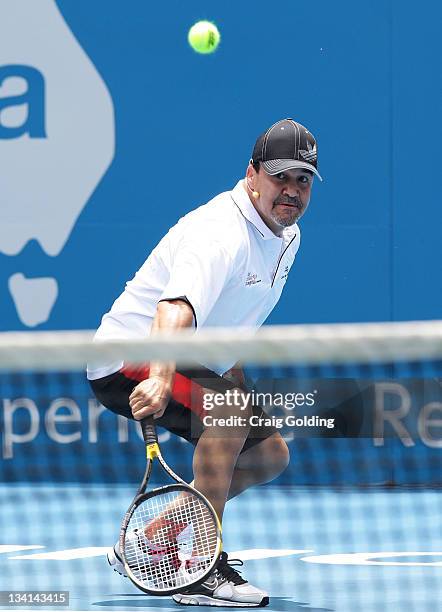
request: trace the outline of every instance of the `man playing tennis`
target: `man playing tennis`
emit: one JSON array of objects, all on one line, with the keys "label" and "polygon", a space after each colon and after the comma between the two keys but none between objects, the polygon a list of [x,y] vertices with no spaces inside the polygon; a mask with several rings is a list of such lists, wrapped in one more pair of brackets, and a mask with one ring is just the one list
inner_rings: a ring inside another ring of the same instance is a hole
[{"label": "man playing tennis", "polygon": [[[291,118],[276,123],[257,139],[245,177],[232,190],[221,194],[181,219],[159,243],[102,320],[96,335],[96,341],[144,337],[159,330],[176,330],[193,327],[197,330],[207,327],[260,327],[279,300],[300,243],[300,232],[297,222],[308,208],[314,175],[318,176],[316,140],[308,130]],[[232,363],[218,364],[202,364],[198,372],[184,370],[171,363],[151,363],[139,368],[117,362],[88,367],[88,376],[97,399],[113,412],[138,420],[153,414],[157,424],[193,443],[195,447],[193,462],[194,486],[209,499],[221,521],[226,501],[252,486],[271,481],[285,469],[290,458],[287,445],[275,428],[262,426],[250,428],[247,417],[264,412],[259,407],[248,405],[240,411],[246,425],[204,427],[204,393],[224,393],[244,390],[244,378],[241,370]],[[266,606],[270,600],[266,592],[250,584],[233,568],[224,551],[217,567],[205,582],[173,597],[179,604],[242,607]],[[239,415],[238,406],[226,401],[209,410],[213,420]],[[124,573],[117,544],[108,559],[115,570]]]}]

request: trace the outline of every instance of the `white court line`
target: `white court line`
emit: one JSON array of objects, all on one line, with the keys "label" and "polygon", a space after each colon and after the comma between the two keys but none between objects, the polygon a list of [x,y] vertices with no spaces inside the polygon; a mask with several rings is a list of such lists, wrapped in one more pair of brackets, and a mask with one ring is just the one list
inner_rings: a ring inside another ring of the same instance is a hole
[{"label": "white court line", "polygon": [[349,553],[343,554],[333,554],[304,557],[299,560],[310,563],[314,563],[340,565],[366,565],[389,566],[407,566],[412,567],[416,566],[431,567],[438,567],[442,566],[442,561],[430,562],[413,562],[391,561],[378,561],[379,558],[391,557],[395,558],[399,557],[416,556],[442,556],[442,552],[435,551],[429,552],[416,551],[394,552],[386,552]]},{"label": "white court line", "polygon": [[14,552],[22,550],[41,549],[46,547],[39,545],[0,545],[0,554]]},{"label": "white court line", "polygon": [[[310,556],[303,557],[299,560],[309,563],[340,565],[359,565],[440,567],[442,566],[442,561],[421,562],[393,561],[377,560],[389,557],[398,558],[410,556],[442,556],[442,552],[436,551],[425,552],[419,551],[404,551],[400,552],[383,551],[379,552],[347,553]],[[13,556],[8,558],[15,560],[27,559],[34,560],[70,560],[103,556],[112,548],[108,547],[83,547],[58,551],[18,555]],[[310,553],[314,550],[298,549],[246,549],[228,553],[231,559],[237,557],[245,561],[281,557]],[[20,550],[45,548],[42,546],[0,545],[0,553],[14,552]]]},{"label": "white court line", "polygon": [[233,559],[233,558],[237,557],[244,561],[256,559],[261,559],[279,557],[283,557],[292,555],[309,553],[314,552],[313,550],[299,549],[249,549],[237,551],[229,552],[229,557]]},{"label": "white court line", "polygon": [[21,559],[42,560],[68,560],[100,556],[104,555],[111,550],[111,547],[84,547],[51,552],[47,552],[27,555],[17,555],[8,558],[17,560]]},{"label": "white court line", "polygon": [[[71,560],[75,559],[93,557],[105,555],[112,548],[108,547],[85,547],[56,551],[32,554],[16,555],[8,558],[16,560],[24,559],[39,560]],[[243,560],[261,559],[278,557],[282,557],[299,554],[304,554],[314,552],[313,550],[299,549],[247,549],[228,553],[231,558],[238,557]]]}]

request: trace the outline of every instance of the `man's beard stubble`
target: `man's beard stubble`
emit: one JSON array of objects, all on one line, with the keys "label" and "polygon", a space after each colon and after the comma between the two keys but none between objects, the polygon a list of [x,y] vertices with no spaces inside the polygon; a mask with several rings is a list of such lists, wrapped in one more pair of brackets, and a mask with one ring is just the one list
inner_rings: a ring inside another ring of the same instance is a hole
[{"label": "man's beard stubble", "polygon": [[[302,215],[303,211],[303,206],[298,198],[281,198],[279,197],[274,201],[271,216],[273,221],[282,227],[289,227],[295,223]],[[285,203],[291,205],[294,209],[290,209],[292,214],[287,214],[287,208],[285,214],[278,214],[276,207],[279,204],[283,204]]]}]

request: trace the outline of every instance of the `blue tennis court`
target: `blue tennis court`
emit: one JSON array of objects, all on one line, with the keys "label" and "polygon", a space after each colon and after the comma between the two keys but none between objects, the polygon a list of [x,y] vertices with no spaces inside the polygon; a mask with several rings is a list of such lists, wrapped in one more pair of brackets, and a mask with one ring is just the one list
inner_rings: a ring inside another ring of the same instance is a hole
[{"label": "blue tennis court", "polygon": [[[231,365],[244,365],[244,387],[266,396],[257,403],[269,417],[285,421],[279,430],[291,453],[290,466],[270,480],[271,453],[260,452],[263,477],[254,459],[244,468],[254,486],[228,504],[223,523],[224,550],[244,561],[243,576],[270,594],[270,610],[435,612],[442,608],[442,302],[440,230],[442,219],[440,76],[442,3],[434,0],[333,0],[263,2],[105,0],[0,0],[0,446],[0,591],[69,591],[71,611],[177,609],[170,597],[149,597],[111,570],[105,559],[146,467],[141,429],[112,405],[92,392],[84,371],[105,387],[123,365],[141,365],[147,381],[146,364],[165,363],[199,369],[203,365],[231,378]],[[198,481],[188,424],[174,437],[176,422],[159,436],[165,459],[184,482]],[[158,342],[150,334],[157,314],[167,335],[194,326],[196,335]],[[165,401],[175,382],[173,365],[162,371],[163,390],[152,397]],[[101,322],[108,349],[90,341]],[[188,37],[204,23],[206,48]],[[182,407],[196,409],[191,385]],[[213,466],[221,454],[212,448],[205,456]],[[141,393],[138,408],[144,411],[153,403]],[[221,479],[232,484],[232,464]],[[175,320],[176,301],[183,316]]]},{"label": "blue tennis court", "polygon": [[[437,610],[442,596],[442,528],[440,491],[407,487],[389,490],[384,488],[276,487],[267,486],[253,489],[229,503],[225,518],[225,548],[231,557],[243,558],[248,580],[269,590],[271,597],[269,609],[277,611],[303,609],[343,612],[358,610]],[[179,609],[169,598],[146,596],[108,567],[105,554],[117,537],[120,520],[133,494],[133,486],[68,486],[20,485],[0,488],[2,523],[4,527],[0,549],[0,572],[3,590],[67,590],[70,594],[70,610],[130,610]]]}]

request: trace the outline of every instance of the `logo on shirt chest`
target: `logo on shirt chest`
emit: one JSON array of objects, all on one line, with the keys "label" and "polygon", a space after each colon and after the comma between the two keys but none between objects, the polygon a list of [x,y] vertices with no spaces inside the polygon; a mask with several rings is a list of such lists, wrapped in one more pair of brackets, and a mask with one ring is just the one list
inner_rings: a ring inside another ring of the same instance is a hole
[{"label": "logo on shirt chest", "polygon": [[285,280],[287,279],[288,275],[290,269],[288,265],[286,265],[283,272],[282,276],[280,278],[281,280]]},{"label": "logo on shirt chest", "polygon": [[249,272],[246,279],[245,286],[250,286],[261,282],[261,279],[259,279],[257,274]]}]

